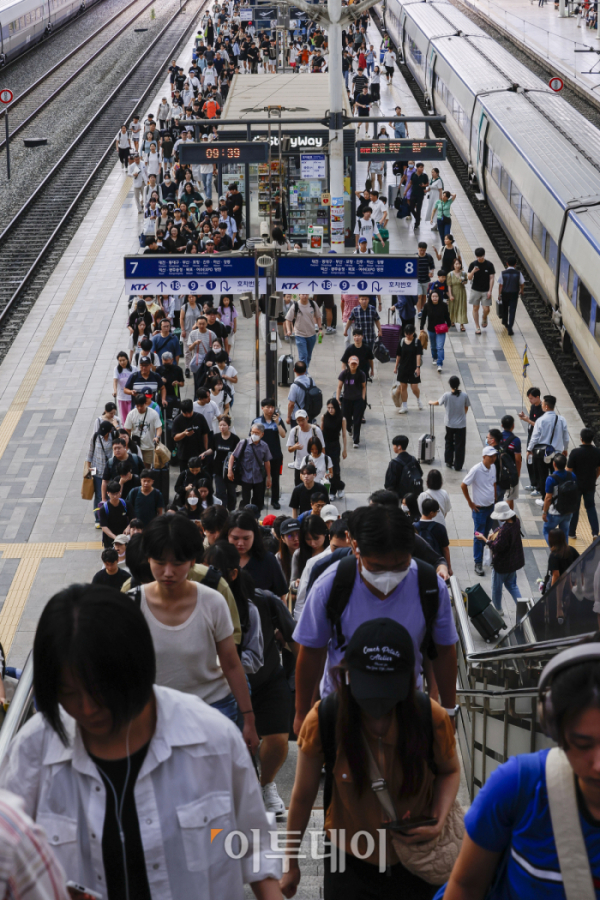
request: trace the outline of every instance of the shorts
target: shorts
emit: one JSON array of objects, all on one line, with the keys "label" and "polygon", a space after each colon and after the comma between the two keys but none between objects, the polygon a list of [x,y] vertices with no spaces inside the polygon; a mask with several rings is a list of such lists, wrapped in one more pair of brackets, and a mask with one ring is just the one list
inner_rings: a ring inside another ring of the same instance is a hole
[{"label": "shorts", "polygon": [[418,295],[426,295],[428,291],[430,282],[423,283],[419,282],[418,285]]},{"label": "shorts", "polygon": [[491,300],[488,300],[487,295],[488,291],[479,291],[471,290],[469,296],[469,303],[475,307],[479,307],[481,304],[488,307],[491,306]]},{"label": "shorts", "polygon": [[273,734],[288,734],[290,729],[291,703],[291,691],[283,668],[279,667],[272,675],[266,683],[256,688],[252,687],[251,697],[257,733],[262,737]]},{"label": "shorts", "polygon": [[392,66],[385,66],[387,76],[393,76],[394,71],[394,67]]},{"label": "shorts", "polygon": [[504,492],[503,500],[505,501],[514,500],[519,498],[519,483],[518,483]]}]

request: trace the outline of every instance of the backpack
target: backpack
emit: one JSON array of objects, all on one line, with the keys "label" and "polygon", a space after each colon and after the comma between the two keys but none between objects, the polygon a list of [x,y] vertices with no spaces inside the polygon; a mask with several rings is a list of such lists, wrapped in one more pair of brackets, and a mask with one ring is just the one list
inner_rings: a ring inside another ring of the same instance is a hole
[{"label": "backpack", "polygon": [[[106,515],[108,515],[109,509],[109,505],[108,501],[104,501],[102,505],[104,509]],[[120,497],[119,502],[125,510],[126,512],[127,510],[127,506],[125,500],[121,499]]]},{"label": "backpack", "polygon": [[581,494],[575,478],[557,481],[552,475],[554,483],[557,485],[557,490],[554,496],[553,504],[559,515],[568,515],[572,514],[579,508],[581,500]]},{"label": "backpack", "polygon": [[426,521],[420,520],[415,526],[418,534],[425,540],[440,557],[443,555],[442,550],[435,536],[434,537],[432,525],[440,523],[435,523],[431,521]]},{"label": "backpack", "polygon": [[304,390],[304,396],[303,407],[306,412],[310,422],[317,417],[321,411],[323,406],[323,395],[321,389],[316,386],[311,378],[309,378],[310,383],[307,388],[302,385],[298,385]]},{"label": "backpack", "polygon": [[[294,307],[294,316],[292,320],[292,324],[294,325],[299,313],[299,304],[296,300],[293,305]],[[315,319],[317,316],[317,306],[313,300],[309,298],[309,302],[312,308]]]},{"label": "backpack", "polygon": [[[318,714],[319,734],[324,757],[325,779],[323,794],[323,809],[325,814],[331,802],[333,783],[333,772],[337,755],[337,743],[336,736],[339,699],[337,693],[331,693],[321,701],[318,708]],[[426,694],[417,690],[415,697],[418,709],[427,738],[427,764],[433,773],[437,775],[437,767],[434,760],[433,747],[434,732],[430,697]]]},{"label": "backpack", "polygon": [[[355,556],[351,555],[342,559],[339,563],[326,605],[326,616],[336,632],[337,649],[345,650],[346,642],[341,627],[341,617],[348,603],[355,583],[357,563]],[[439,591],[436,571],[433,566],[420,560],[415,560],[418,570],[418,577],[419,595],[426,626],[425,634],[420,649],[422,654],[426,653],[430,659],[434,659],[437,654],[432,637],[433,625],[437,615],[439,606]]]},{"label": "backpack", "polygon": [[404,168],[401,161],[396,160],[393,164],[392,169],[393,175],[397,177],[402,175]]},{"label": "backpack", "polygon": [[410,460],[404,464],[400,478],[399,486],[400,490],[400,498],[410,493],[418,495],[423,492],[423,473],[419,463],[416,458],[411,456]]},{"label": "backpack", "polygon": [[519,480],[514,454],[507,449],[512,439],[508,439],[500,444],[500,451],[498,455],[498,485],[500,489],[506,490],[517,485]]}]

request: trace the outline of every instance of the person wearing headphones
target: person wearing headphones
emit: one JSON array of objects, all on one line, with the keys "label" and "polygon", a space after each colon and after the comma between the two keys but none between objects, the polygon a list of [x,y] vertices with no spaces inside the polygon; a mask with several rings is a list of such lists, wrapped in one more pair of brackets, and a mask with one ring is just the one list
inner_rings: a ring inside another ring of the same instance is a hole
[{"label": "person wearing headphones", "polygon": [[543,669],[538,686],[539,724],[544,734],[559,746],[513,757],[492,773],[465,816],[466,831],[461,851],[448,883],[436,896],[437,900],[521,900],[595,900],[600,886],[600,636],[599,632],[594,639],[559,653]]}]

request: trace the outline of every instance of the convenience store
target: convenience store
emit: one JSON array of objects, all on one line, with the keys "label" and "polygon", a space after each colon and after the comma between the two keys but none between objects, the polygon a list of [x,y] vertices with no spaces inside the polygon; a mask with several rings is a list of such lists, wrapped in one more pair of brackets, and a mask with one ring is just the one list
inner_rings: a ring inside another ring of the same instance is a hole
[{"label": "convenience store", "polygon": [[[324,245],[328,245],[330,236],[328,128],[315,123],[299,124],[285,120],[325,117],[329,107],[329,76],[325,74],[236,75],[221,116],[226,120],[237,120],[243,126],[244,120],[264,119],[266,125],[252,125],[248,139],[248,127],[222,126],[219,133],[222,140],[270,140],[270,162],[258,164],[222,166],[221,184],[223,192],[234,181],[246,200],[247,237],[259,237],[263,221],[271,228],[277,225],[282,228],[291,242],[309,247],[312,233],[322,235]],[[345,179],[344,228],[347,246],[353,246],[354,205],[351,201],[354,190],[355,132],[353,128],[344,130],[344,169]],[[345,112],[350,114],[347,98],[344,96]],[[269,106],[271,113],[269,129]]]}]

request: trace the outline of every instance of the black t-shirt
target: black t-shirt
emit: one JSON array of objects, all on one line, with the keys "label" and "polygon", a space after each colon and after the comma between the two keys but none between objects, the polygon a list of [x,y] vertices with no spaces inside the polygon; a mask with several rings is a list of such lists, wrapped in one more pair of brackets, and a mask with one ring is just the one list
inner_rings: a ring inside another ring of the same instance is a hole
[{"label": "black t-shirt", "polygon": [[115,590],[120,591],[123,584],[130,578],[130,574],[126,571],[120,569],[113,575],[109,574],[106,569],[102,569],[93,576],[92,584],[99,584],[105,586],[113,587]]},{"label": "black t-shirt", "polygon": [[568,468],[573,470],[576,477],[578,487],[583,492],[594,491],[596,482],[596,470],[600,465],[600,449],[592,445],[583,445],[572,450],[568,458]]},{"label": "black t-shirt", "polygon": [[173,436],[176,436],[190,428],[194,430],[193,434],[187,436],[176,443],[177,447],[177,456],[180,461],[186,461],[205,452],[205,448],[204,435],[208,435],[211,433],[205,418],[202,414],[194,412],[191,417],[186,417],[182,414],[178,415],[173,422]]},{"label": "black t-shirt", "polygon": [[364,344],[364,338],[361,347],[357,347],[354,345],[350,345],[345,351],[340,361],[348,365],[349,357],[356,356],[359,360],[359,369],[367,375],[370,373],[370,361],[374,359],[372,348],[368,344]]},{"label": "black t-shirt", "polygon": [[280,597],[288,592],[288,586],[280,566],[275,557],[272,553],[266,552],[264,557],[260,560],[252,556],[243,570],[253,578],[255,588],[263,590],[268,590]]},{"label": "black t-shirt", "polygon": [[[89,753],[91,759],[97,767],[106,789],[106,803],[102,843],[102,854],[105,871],[108,900],[152,900],[146,872],[146,864],[134,794],[135,784],[150,745],[146,744],[128,758],[110,760],[100,759]],[[127,893],[125,887],[126,880],[123,865],[124,856],[127,864]],[[124,837],[124,844],[121,843],[120,829]],[[119,829],[118,817],[123,828]]]},{"label": "black t-shirt", "polygon": [[478,268],[478,270],[474,275],[472,281],[472,289],[481,292],[489,292],[489,276],[495,274],[495,269],[492,263],[486,259],[480,263],[477,259],[470,263],[468,270],[469,274],[473,269]]},{"label": "black t-shirt", "polygon": [[121,485],[121,498],[125,501],[130,491],[135,487],[141,486],[141,481],[138,475],[132,473],[131,478],[125,481]]},{"label": "black t-shirt", "polygon": [[222,343],[228,334],[230,329],[220,321],[217,318],[214,323],[208,325],[208,329],[213,332]]},{"label": "black t-shirt", "polygon": [[304,484],[297,485],[292,492],[289,503],[289,506],[293,509],[298,509],[299,514],[311,510],[311,498],[314,493],[322,493],[327,494],[326,488],[321,483],[315,482],[311,488],[306,488]]},{"label": "black t-shirt", "polygon": [[414,172],[411,177],[411,183],[412,187],[411,194],[411,199],[416,199],[424,196],[425,187],[429,184],[429,177],[424,173],[420,175]]},{"label": "black t-shirt", "polygon": [[341,372],[337,379],[343,384],[343,400],[357,400],[362,399],[363,391],[363,386],[367,380],[365,374],[359,367],[353,376],[349,368]]},{"label": "black t-shirt", "polygon": [[213,470],[215,475],[222,476],[224,463],[229,453],[233,451],[241,439],[236,434],[230,433],[229,437],[225,438],[220,434],[212,434],[212,446],[214,453],[213,457],[214,463]]},{"label": "black t-shirt", "polygon": [[574,547],[568,546],[566,556],[562,557],[554,553],[550,553],[548,561],[548,571],[551,572],[558,570],[561,576],[580,555]]},{"label": "black t-shirt", "polygon": [[173,382],[184,382],[185,380],[182,368],[174,363],[170,365],[162,365],[157,367],[156,372],[160,377],[161,379],[165,379],[164,385],[165,384],[167,395],[172,396],[177,395],[173,386]]},{"label": "black t-shirt", "polygon": [[[120,500],[117,506],[113,506],[108,500],[100,504],[99,513],[99,522],[102,527],[107,527],[115,536],[123,534],[129,523],[129,518],[125,502]],[[112,546],[114,540],[109,537],[103,532],[102,538],[104,546]]]},{"label": "black t-shirt", "polygon": [[[104,471],[103,476],[103,481],[119,480],[118,471],[119,463],[127,460],[119,460],[114,455],[107,464]],[[132,464],[132,473],[138,476],[144,467],[143,461],[139,456],[128,451],[127,459]]]},{"label": "black t-shirt", "polygon": [[134,372],[129,378],[125,386],[128,390],[132,390],[136,393],[147,393],[152,392],[153,398],[156,393],[160,391],[162,383],[158,375],[151,371],[146,379],[140,372]]},{"label": "black t-shirt", "polygon": [[[535,423],[544,413],[543,407],[541,403],[537,405],[531,405],[529,412],[528,417],[531,421]],[[531,438],[533,431],[534,425],[528,425],[528,433],[527,444]]]}]

